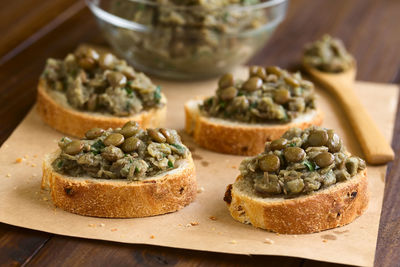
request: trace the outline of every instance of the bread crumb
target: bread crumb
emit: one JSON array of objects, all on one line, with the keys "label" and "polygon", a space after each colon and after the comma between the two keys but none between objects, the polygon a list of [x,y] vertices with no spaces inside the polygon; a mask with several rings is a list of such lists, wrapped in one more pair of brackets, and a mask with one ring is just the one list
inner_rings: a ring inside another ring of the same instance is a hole
[{"label": "bread crumb", "polygon": [[298,236],[296,235],[291,235],[296,238]]},{"label": "bread crumb", "polygon": [[198,222],[191,222],[187,224],[186,223],[185,227],[188,227],[200,225],[199,224]]},{"label": "bread crumb", "polygon": [[111,232],[114,232],[118,230],[117,228],[113,228],[112,230],[111,228]]},{"label": "bread crumb", "polygon": [[212,227],[211,230],[215,231],[217,229],[214,227]]},{"label": "bread crumb", "polygon": [[15,161],[16,163],[20,163],[24,160],[23,159],[19,157],[19,159],[18,157]]},{"label": "bread crumb", "polygon": [[28,156],[27,154],[25,155],[24,156],[25,159],[29,157]]},{"label": "bread crumb", "polygon": [[36,165],[37,164],[33,163],[32,162],[31,167],[36,167]]},{"label": "bread crumb", "polygon": [[268,238],[265,238],[264,243],[269,244],[274,244],[274,241]]},{"label": "bread crumb", "polygon": [[233,169],[237,169],[237,166],[233,165],[230,167]]},{"label": "bread crumb", "polygon": [[42,200],[44,201],[48,201],[48,198],[47,197],[43,197]]},{"label": "bread crumb", "polygon": [[328,241],[325,239],[323,239],[322,242],[326,243]]},{"label": "bread crumb", "polygon": [[87,225],[90,227],[95,228],[96,226],[96,225],[92,223]]},{"label": "bread crumb", "polygon": [[150,235],[150,239],[154,239],[156,237],[154,235]]},{"label": "bread crumb", "polygon": [[33,172],[32,177],[36,177],[38,175],[34,173]]},{"label": "bread crumb", "polygon": [[178,225],[179,226],[183,226],[180,222]]},{"label": "bread crumb", "polygon": [[7,148],[10,146],[7,144],[5,144],[4,147]]},{"label": "bread crumb", "polygon": [[104,227],[106,225],[104,223],[100,223],[99,226],[100,227]]},{"label": "bread crumb", "polygon": [[11,175],[12,174],[8,173],[7,172],[6,177],[10,178],[8,177],[11,177]]},{"label": "bread crumb", "polygon": [[237,244],[237,241],[236,240],[232,240],[228,242],[232,244]]},{"label": "bread crumb", "polygon": [[209,219],[215,221],[218,219],[214,216],[210,216]]},{"label": "bread crumb", "polygon": [[201,193],[205,191],[204,187],[201,187],[197,189],[197,193]]},{"label": "bread crumb", "polygon": [[278,236],[281,234],[278,233],[274,233]]},{"label": "bread crumb", "polygon": [[39,156],[36,154],[32,157],[37,158]]}]

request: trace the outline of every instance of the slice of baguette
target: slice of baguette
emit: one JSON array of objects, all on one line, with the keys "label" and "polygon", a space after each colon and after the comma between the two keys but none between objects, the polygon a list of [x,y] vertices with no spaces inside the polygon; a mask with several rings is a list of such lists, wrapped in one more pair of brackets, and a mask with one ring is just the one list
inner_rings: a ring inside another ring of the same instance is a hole
[{"label": "slice of baguette", "polygon": [[196,199],[197,185],[195,175],[195,168],[191,156],[185,160],[182,160],[177,168],[145,180],[137,181],[97,179],[88,177],[71,177],[55,172],[51,164],[58,155],[59,151],[46,155],[43,164],[42,188],[50,188],[52,199],[56,206],[69,212],[88,216],[114,218],[125,218],[144,217],[158,215],[176,211],[181,209]]},{"label": "slice of baguette", "polygon": [[318,232],[329,229],[345,225],[352,222],[365,211],[368,205],[368,195],[366,169],[351,179],[345,182],[341,182],[324,189],[317,191],[309,195],[305,195],[289,199],[285,199],[282,197],[261,197],[255,193],[250,182],[240,176],[236,179],[235,183],[228,186],[225,195],[224,199],[233,218],[238,221],[247,224],[251,224],[256,227],[283,234],[302,234]]},{"label": "slice of baguette", "polygon": [[141,112],[135,115],[128,117],[118,117],[102,113],[81,111],[75,109],[69,106],[65,99],[56,100],[51,94],[57,94],[57,92],[51,92],[47,88],[45,80],[41,78],[38,85],[37,104],[37,110],[42,119],[53,128],[65,134],[77,137],[83,137],[87,131],[95,127],[106,129],[121,127],[128,121],[135,121],[139,123],[142,128],[154,128],[159,127],[164,124],[166,117],[167,108],[165,95],[162,95],[161,102],[165,104],[160,108],[154,108],[150,110]]},{"label": "slice of baguette", "polygon": [[185,103],[184,107],[186,116],[185,127],[186,132],[193,135],[195,141],[204,148],[218,152],[237,155],[244,155],[249,156],[258,154],[264,150],[265,141],[270,141],[278,138],[289,129],[293,127],[304,129],[312,125],[321,125],[324,116],[320,110],[312,111],[301,116],[289,123],[285,124],[253,124],[230,121],[218,118],[213,118],[202,116],[198,107],[202,100],[200,99],[194,99]]}]

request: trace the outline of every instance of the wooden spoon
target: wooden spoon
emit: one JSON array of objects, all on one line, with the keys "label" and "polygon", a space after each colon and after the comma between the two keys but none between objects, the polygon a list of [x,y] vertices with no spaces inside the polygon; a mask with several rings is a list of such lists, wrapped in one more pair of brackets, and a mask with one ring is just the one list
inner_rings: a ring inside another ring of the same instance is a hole
[{"label": "wooden spoon", "polygon": [[332,93],[339,101],[345,113],[348,117],[350,123],[358,139],[365,156],[368,163],[373,164],[383,164],[393,160],[394,158],[394,152],[387,141],[363,106],[359,101],[353,89],[356,71],[355,66],[348,70],[342,73],[329,73],[320,71],[310,66],[304,65],[305,70],[310,74],[320,83]]}]

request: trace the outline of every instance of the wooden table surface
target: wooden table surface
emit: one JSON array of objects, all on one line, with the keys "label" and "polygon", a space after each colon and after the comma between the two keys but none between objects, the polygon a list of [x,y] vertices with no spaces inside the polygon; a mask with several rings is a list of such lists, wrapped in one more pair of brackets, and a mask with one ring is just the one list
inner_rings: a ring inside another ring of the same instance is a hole
[{"label": "wooden table surface", "polygon": [[[105,44],[94,18],[82,2],[74,0],[12,0],[2,4],[0,11],[0,145],[4,142],[35,102],[37,80],[48,57],[63,57],[82,42]],[[358,79],[375,82],[400,83],[400,0],[338,0],[332,1],[310,0],[292,0],[285,22],[280,26],[266,46],[251,62],[263,65],[274,64],[284,67],[289,67],[297,64],[304,44],[319,37],[325,32],[340,37],[358,61]],[[66,266],[77,265],[93,266],[126,265],[182,265],[209,266],[226,265],[299,266],[331,266],[335,265],[297,258],[262,256],[243,256],[175,249],[143,245],[131,245],[109,242],[66,237],[0,224],[0,265],[62,265]],[[394,135],[392,144],[396,152],[396,160],[390,164],[386,180],[386,187],[375,261],[375,266],[400,266],[400,175],[400,160],[398,156],[400,145],[400,118],[398,110]]]}]

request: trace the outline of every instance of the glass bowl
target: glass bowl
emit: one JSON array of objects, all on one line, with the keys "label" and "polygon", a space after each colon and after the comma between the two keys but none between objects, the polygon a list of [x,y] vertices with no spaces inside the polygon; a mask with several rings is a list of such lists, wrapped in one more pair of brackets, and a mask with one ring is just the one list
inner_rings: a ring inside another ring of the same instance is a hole
[{"label": "glass bowl", "polygon": [[[212,77],[228,72],[237,66],[246,62],[265,45],[272,33],[285,17],[288,0],[85,0],[88,6],[95,16],[99,25],[103,32],[105,37],[116,52],[125,58],[130,64],[146,73],[171,79],[199,79]],[[192,5],[171,5],[176,2],[181,3],[189,3]]]}]

